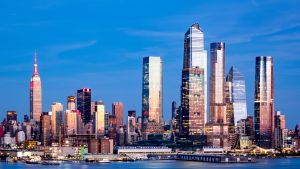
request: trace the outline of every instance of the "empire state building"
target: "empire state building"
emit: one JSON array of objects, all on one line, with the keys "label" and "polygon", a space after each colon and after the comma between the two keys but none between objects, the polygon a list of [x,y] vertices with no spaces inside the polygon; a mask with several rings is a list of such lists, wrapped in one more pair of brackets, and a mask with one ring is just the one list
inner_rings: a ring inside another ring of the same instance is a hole
[{"label": "empire state building", "polygon": [[38,121],[39,123],[42,110],[42,92],[40,76],[39,77],[38,70],[36,53],[35,51],[34,56],[34,71],[30,81],[30,120]]}]

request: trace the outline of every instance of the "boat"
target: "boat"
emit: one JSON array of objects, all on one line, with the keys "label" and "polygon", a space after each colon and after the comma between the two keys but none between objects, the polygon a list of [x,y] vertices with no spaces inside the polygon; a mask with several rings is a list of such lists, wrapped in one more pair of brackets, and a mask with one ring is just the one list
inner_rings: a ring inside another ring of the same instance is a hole
[{"label": "boat", "polygon": [[41,162],[41,157],[39,156],[32,156],[32,157],[25,161],[25,163],[30,164],[40,164]]},{"label": "boat", "polygon": [[102,159],[97,162],[101,163],[110,163],[110,160],[108,159]]},{"label": "boat", "polygon": [[18,161],[14,158],[8,157],[7,156],[6,161],[10,163],[14,163]]},{"label": "boat", "polygon": [[45,160],[43,161],[39,164],[46,165],[60,165],[60,162],[59,161],[51,160]]}]

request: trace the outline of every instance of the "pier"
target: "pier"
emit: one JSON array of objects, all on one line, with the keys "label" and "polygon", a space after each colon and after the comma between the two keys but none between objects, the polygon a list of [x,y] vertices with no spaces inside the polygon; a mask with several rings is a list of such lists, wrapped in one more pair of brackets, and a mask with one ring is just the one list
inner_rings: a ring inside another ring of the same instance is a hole
[{"label": "pier", "polygon": [[148,155],[149,160],[150,159],[161,160],[173,160],[192,161],[206,162],[215,163],[251,163],[255,162],[255,159],[251,157],[238,156],[222,155],[215,155],[197,154],[160,154],[162,155],[155,154],[152,154]]}]

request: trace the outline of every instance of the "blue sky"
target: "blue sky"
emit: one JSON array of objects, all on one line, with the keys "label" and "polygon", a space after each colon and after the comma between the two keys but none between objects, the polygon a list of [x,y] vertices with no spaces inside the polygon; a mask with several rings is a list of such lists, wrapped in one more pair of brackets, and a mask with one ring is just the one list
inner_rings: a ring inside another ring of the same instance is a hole
[{"label": "blue sky", "polygon": [[183,61],[183,35],[191,24],[198,22],[204,31],[206,51],[209,50],[209,43],[217,41],[226,41],[226,73],[232,64],[237,66],[246,78],[247,101],[249,114],[253,116],[254,81],[255,55],[272,55],[274,59],[275,83],[275,110],[281,110],[287,117],[287,126],[292,129],[300,120],[300,106],[299,102],[300,94],[300,12],[300,2],[291,0],[287,1],[269,0],[229,1],[213,0],[207,1],[191,0],[187,1],[155,0],[134,1],[114,0],[89,0],[65,1],[61,0],[27,1],[18,1],[13,0],[0,2],[0,87],[2,91],[0,97],[0,118],[4,117],[7,110],[17,110],[19,120],[23,119],[23,115],[29,113],[29,83],[33,70],[33,53],[36,48],[38,55],[39,72],[41,76],[43,89],[43,110],[48,111],[52,102],[57,101],[66,104],[66,96],[75,94],[76,90],[83,87],[92,87],[92,100],[104,100],[107,110],[111,112],[111,102],[116,101],[124,102],[126,115],[128,109],[136,109],[139,115],[141,111],[142,66],[142,57],[149,55],[161,55],[163,60],[164,90],[164,119],[170,119],[171,103],[175,99],[179,104],[182,61]]}]

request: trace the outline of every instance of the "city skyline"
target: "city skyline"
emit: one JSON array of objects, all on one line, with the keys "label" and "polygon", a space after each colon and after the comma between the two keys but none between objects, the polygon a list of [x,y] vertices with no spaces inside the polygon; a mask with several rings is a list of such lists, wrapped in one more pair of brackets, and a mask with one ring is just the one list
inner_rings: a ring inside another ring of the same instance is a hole
[{"label": "city skyline", "polygon": [[[25,114],[29,115],[28,98],[28,78],[32,73],[32,52],[36,47],[39,59],[39,73],[43,82],[43,108],[41,112],[48,111],[52,102],[61,102],[66,108],[66,97],[75,94],[76,90],[86,87],[91,88],[93,92],[93,100],[103,100],[108,108],[111,103],[118,100],[124,103],[124,117],[127,117],[126,112],[132,109],[137,111],[137,115],[141,115],[141,90],[142,58],[148,55],[160,55],[164,61],[164,81],[163,86],[164,90],[163,115],[166,122],[171,116],[171,104],[174,99],[180,105],[180,74],[182,63],[182,46],[183,36],[186,28],[194,22],[198,22],[208,38],[205,39],[205,49],[209,49],[208,44],[212,42],[223,40],[226,44],[226,73],[232,65],[236,65],[245,76],[247,96],[248,114],[253,116],[255,57],[264,54],[273,56],[274,62],[275,90],[275,110],[279,110],[286,116],[288,128],[293,128],[298,122],[296,113],[299,109],[299,105],[295,103],[300,93],[297,84],[299,75],[299,59],[293,53],[299,53],[299,49],[294,49],[291,53],[288,46],[277,49],[276,37],[283,36],[299,32],[299,19],[292,20],[290,24],[278,30],[266,29],[264,35],[252,35],[258,32],[246,32],[237,36],[235,40],[226,38],[221,34],[213,31],[229,33],[220,27],[212,29],[212,23],[207,23],[205,13],[199,13],[198,16],[188,16],[183,22],[182,26],[171,28],[164,24],[159,27],[153,27],[148,17],[143,23],[149,23],[145,27],[133,29],[112,30],[118,34],[123,31],[133,38],[127,42],[135,44],[135,40],[144,39],[144,43],[126,51],[118,51],[123,45],[116,47],[118,55],[124,56],[112,61],[108,58],[115,56],[108,51],[102,52],[104,43],[98,39],[84,40],[85,38],[72,39],[68,38],[60,39],[63,43],[69,40],[70,44],[63,49],[49,48],[51,45],[60,43],[48,37],[49,43],[37,44],[38,38],[28,39],[30,43],[21,48],[16,44],[9,40],[7,46],[15,44],[17,49],[13,50],[9,48],[1,47],[0,54],[4,59],[1,64],[0,73],[1,87],[7,90],[0,98],[3,102],[0,108],[2,119],[7,110],[16,110],[18,114],[18,120],[22,119]],[[42,23],[36,25],[32,23],[26,31],[42,28],[46,32],[53,23]],[[256,43],[256,38],[266,40],[264,37],[274,39],[263,47]],[[0,32],[4,39],[7,24],[2,21]],[[292,46],[299,43],[299,39],[286,39]],[[83,63],[88,64],[77,70],[75,67]],[[109,69],[105,70],[108,66],[121,68],[116,70]],[[247,36],[256,37],[248,42]],[[257,3],[262,8],[268,8],[263,4]],[[18,40],[23,41],[26,36],[21,36]],[[184,10],[179,10],[180,15],[184,15]],[[120,83],[124,81],[124,85],[116,88]],[[255,9],[255,4],[247,4]],[[88,34],[86,38],[91,38],[93,34]],[[245,42],[237,42],[239,37]],[[131,76],[126,78],[122,72]],[[168,43],[179,43],[179,45],[172,45]],[[77,33],[82,36],[77,30],[71,33]],[[103,28],[103,32],[110,32]],[[250,44],[250,51],[246,46]],[[9,34],[15,31],[10,29]],[[205,3],[197,5],[208,5]],[[167,42],[170,46],[163,44]],[[38,19],[33,16],[33,20]],[[91,31],[96,30],[92,27]],[[125,43],[126,39],[121,41]],[[73,39],[76,43],[71,42]],[[90,69],[88,65],[92,65]],[[259,25],[258,27],[265,28]]]}]

